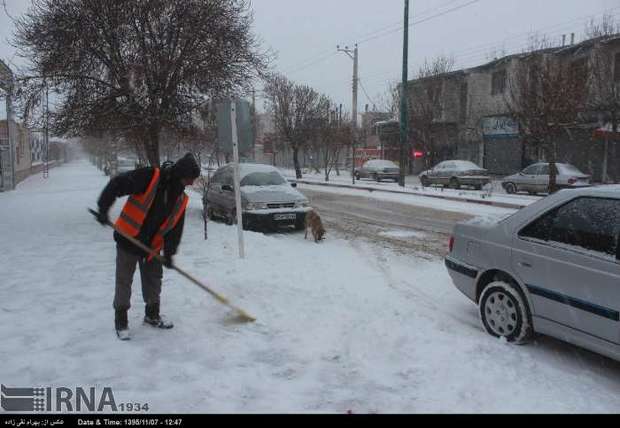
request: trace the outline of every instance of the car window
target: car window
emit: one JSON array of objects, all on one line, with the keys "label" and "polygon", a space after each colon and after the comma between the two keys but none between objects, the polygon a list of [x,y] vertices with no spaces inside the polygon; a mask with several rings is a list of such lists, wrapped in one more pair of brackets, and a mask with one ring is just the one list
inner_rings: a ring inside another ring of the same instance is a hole
[{"label": "car window", "polygon": [[459,170],[465,171],[470,170],[478,170],[481,168],[480,167],[472,162],[466,161],[457,161],[452,164]]},{"label": "car window", "polygon": [[241,180],[241,186],[273,186],[285,184],[286,180],[276,171],[271,171],[269,172],[254,172],[247,175]]},{"label": "car window", "polygon": [[367,167],[382,168],[398,168],[398,166],[394,163],[390,161],[384,160],[371,160],[373,161],[368,161],[365,166]]},{"label": "car window", "polygon": [[545,165],[540,166],[540,168],[537,173],[537,175],[549,175],[549,165],[547,164],[543,164]]},{"label": "car window", "polygon": [[569,164],[557,164],[558,169],[562,174],[569,175],[576,175],[581,176],[585,175],[584,173],[574,166]]},{"label": "car window", "polygon": [[540,165],[531,165],[522,171],[523,174],[528,175],[537,175]]},{"label": "car window", "polygon": [[618,246],[618,236],[620,232],[620,200],[588,197],[582,197],[574,200],[550,212],[524,228],[519,234],[519,236],[564,244],[615,256]]},{"label": "car window", "polygon": [[435,166],[434,170],[440,170],[444,169],[447,163],[445,162],[443,162]]}]

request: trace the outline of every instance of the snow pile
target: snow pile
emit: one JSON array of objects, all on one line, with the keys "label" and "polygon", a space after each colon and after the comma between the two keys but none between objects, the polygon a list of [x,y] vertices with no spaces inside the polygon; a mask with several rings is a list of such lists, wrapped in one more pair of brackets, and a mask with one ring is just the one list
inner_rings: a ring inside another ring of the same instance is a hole
[{"label": "snow pile", "polygon": [[[152,413],[271,412],[367,413],[484,412],[617,412],[620,407],[620,364],[554,340],[542,338],[535,344],[523,347],[507,346],[487,335],[480,326],[476,308],[453,287],[441,260],[428,262],[356,241],[343,241],[331,234],[321,245],[303,239],[303,232],[268,235],[246,233],[247,260],[238,260],[236,228],[210,222],[208,241],[204,241],[200,198],[192,193],[183,242],[176,263],[259,319],[255,324],[235,325],[227,308],[175,273],[165,272],[162,311],[177,325],[170,331],[158,331],[141,323],[143,311],[138,273],[135,278],[130,324],[134,340],[120,343],[113,332],[114,248],[111,231],[96,224],[85,208],[93,206],[107,179],[88,163],[77,162],[52,170],[48,181],[35,176],[22,183],[15,192],[0,194],[0,234],[6,249],[0,261],[0,361],[0,378],[6,386],[111,386],[118,401],[148,403]],[[117,215],[121,207],[120,200],[113,209]]]}]

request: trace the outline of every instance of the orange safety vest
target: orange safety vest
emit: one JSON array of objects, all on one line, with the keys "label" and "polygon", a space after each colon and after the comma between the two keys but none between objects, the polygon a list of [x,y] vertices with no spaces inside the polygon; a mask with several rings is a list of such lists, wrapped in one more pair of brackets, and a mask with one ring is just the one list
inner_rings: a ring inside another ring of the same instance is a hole
[{"label": "orange safety vest", "polygon": [[[145,192],[141,194],[131,195],[126,202],[120,215],[115,224],[118,229],[127,234],[133,237],[137,237],[152,204],[155,198],[160,177],[160,170],[155,168],[153,176]],[[151,243],[151,247],[158,255],[163,247],[165,235],[173,229],[180,220],[184,213],[189,202],[188,197],[184,192],[177,200],[171,213],[163,223],[155,235]],[[154,255],[148,256],[148,262],[152,259]]]}]

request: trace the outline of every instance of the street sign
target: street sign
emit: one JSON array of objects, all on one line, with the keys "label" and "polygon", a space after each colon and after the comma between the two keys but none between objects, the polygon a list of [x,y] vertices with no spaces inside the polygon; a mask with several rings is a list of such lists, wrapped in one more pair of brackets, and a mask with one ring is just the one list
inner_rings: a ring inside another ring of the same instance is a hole
[{"label": "street sign", "polygon": [[[244,100],[238,100],[234,102],[236,109],[236,129],[240,154],[246,154],[252,150],[254,145],[251,107],[250,103]],[[233,102],[227,101],[218,104],[216,107],[217,131],[217,137],[220,151],[224,153],[233,154],[233,136],[231,122],[231,107]]]}]

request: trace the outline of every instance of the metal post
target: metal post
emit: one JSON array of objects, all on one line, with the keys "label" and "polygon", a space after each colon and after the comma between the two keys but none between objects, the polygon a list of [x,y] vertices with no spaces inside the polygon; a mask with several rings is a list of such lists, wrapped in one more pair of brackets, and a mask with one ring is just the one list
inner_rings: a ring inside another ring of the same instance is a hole
[{"label": "metal post", "polygon": [[358,84],[359,80],[358,75],[358,46],[356,43],[354,50],[350,50],[347,45],[343,50],[338,45],[337,48],[338,52],[343,52],[353,59],[354,63],[353,72],[352,117],[352,168],[351,172],[352,178],[352,183],[355,184],[355,155],[357,139],[357,115],[358,93]]},{"label": "metal post", "polygon": [[403,60],[402,83],[400,110],[401,110],[400,125],[400,168],[399,187],[405,187],[406,149],[408,141],[408,93],[407,89],[408,83],[408,60],[409,18],[409,0],[404,0],[404,31],[403,54]]},{"label": "metal post", "polygon": [[358,95],[358,47],[356,43],[354,51],[354,61],[353,84],[352,123],[353,128],[352,133],[353,140],[352,143],[352,184],[355,184],[356,153],[357,141],[357,117]]},{"label": "metal post", "polygon": [[16,141],[17,133],[14,127],[12,99],[13,93],[13,88],[11,83],[11,88],[7,92],[7,132],[9,151],[10,172],[11,176],[9,186],[9,190],[14,190],[16,186]]},{"label": "metal post", "polygon": [[47,81],[45,82],[46,88],[46,93],[45,91],[46,96],[45,125],[45,157],[43,174],[43,178],[46,179],[49,177],[49,95]]},{"label": "metal post", "polygon": [[239,161],[238,138],[237,126],[236,103],[233,99],[231,103],[231,120],[232,136],[234,165],[234,191],[235,195],[236,211],[238,235],[239,255],[241,259],[245,259],[244,244],[243,229],[241,196],[240,189],[240,172]]}]

